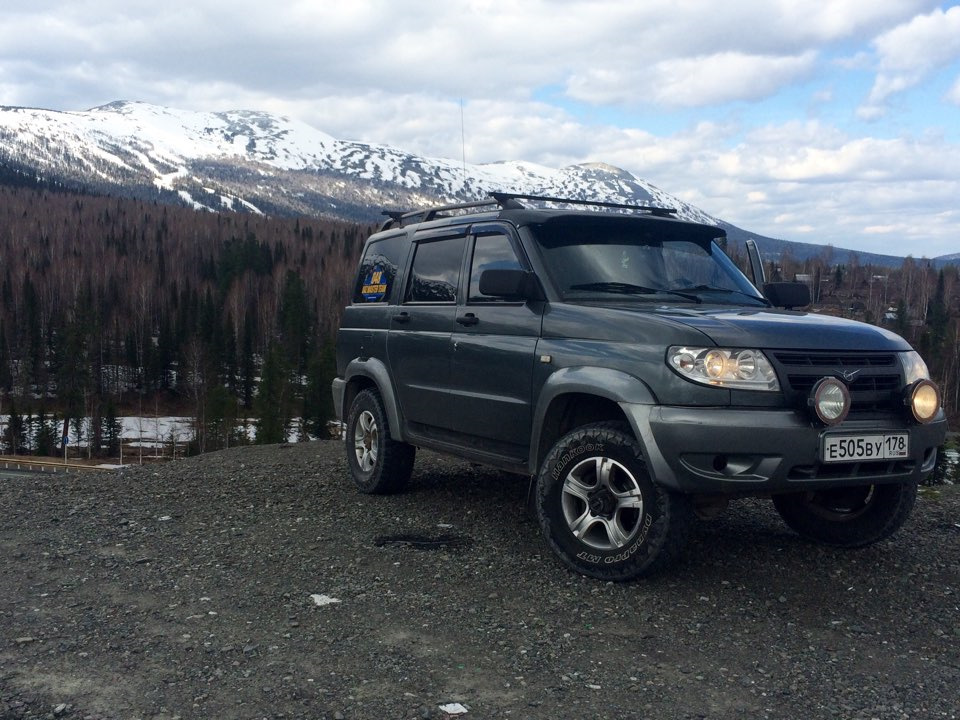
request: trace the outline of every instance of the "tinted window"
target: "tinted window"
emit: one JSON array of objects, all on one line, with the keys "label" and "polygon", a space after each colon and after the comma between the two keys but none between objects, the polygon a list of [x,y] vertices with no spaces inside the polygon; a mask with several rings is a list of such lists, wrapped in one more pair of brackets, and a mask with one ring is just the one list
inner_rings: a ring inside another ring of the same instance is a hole
[{"label": "tinted window", "polygon": [[610,294],[629,295],[639,300],[646,298],[662,302],[657,291],[711,291],[711,302],[764,303],[750,283],[713,241],[714,228],[655,220],[639,221],[612,217],[562,222],[549,222],[530,227],[540,245],[549,274],[567,299]]},{"label": "tinted window", "polygon": [[353,303],[371,303],[388,301],[400,266],[403,260],[402,254],[406,246],[406,235],[400,235],[369,244],[360,265],[353,297]]},{"label": "tinted window", "polygon": [[479,290],[479,279],[482,272],[488,269],[523,269],[510,243],[509,238],[504,235],[481,235],[476,238],[471,266],[469,292],[469,302],[492,302],[505,301],[505,298],[498,298],[482,295]]},{"label": "tinted window", "polygon": [[465,237],[418,243],[412,269],[412,275],[406,299],[413,302],[455,302],[465,241]]}]

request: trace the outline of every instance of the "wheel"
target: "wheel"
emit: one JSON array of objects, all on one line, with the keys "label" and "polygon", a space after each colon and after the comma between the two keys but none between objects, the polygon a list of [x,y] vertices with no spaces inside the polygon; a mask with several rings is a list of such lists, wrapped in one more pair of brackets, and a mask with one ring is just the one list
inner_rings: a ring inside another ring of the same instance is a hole
[{"label": "wheel", "polygon": [[833,546],[851,548],[861,547],[880,541],[897,531],[908,518],[915,504],[917,484],[876,485],[829,489],[772,496],[774,506],[787,525],[804,537]]},{"label": "wheel", "polygon": [[536,509],[542,532],[553,550],[566,565],[585,575],[602,580],[628,581],[660,570],[676,561],[686,541],[693,518],[692,504],[689,497],[671,492],[652,482],[640,447],[627,426],[621,423],[598,423],[580,428],[561,438],[548,453],[537,480]]},{"label": "wheel", "polygon": [[386,415],[380,395],[376,390],[368,389],[357,394],[352,403],[348,416],[345,442],[348,462],[354,481],[361,492],[372,494],[387,494],[400,491],[407,483],[411,475],[415,456],[415,448],[408,444],[395,441],[391,438]]}]

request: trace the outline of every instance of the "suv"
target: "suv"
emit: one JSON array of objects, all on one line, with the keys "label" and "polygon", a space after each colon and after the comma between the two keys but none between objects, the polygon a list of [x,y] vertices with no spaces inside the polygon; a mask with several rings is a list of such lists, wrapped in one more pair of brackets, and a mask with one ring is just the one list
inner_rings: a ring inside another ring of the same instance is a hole
[{"label": "suv", "polygon": [[400,491],[410,478],[417,447],[428,448],[531,477],[536,515],[545,539],[562,561],[575,570],[598,579],[624,581],[661,569],[677,558],[695,516],[713,516],[734,496],[769,496],[786,524],[805,537],[840,547],[864,546],[890,536],[905,522],[914,504],[918,483],[932,472],[947,429],[939,392],[919,355],[901,337],[871,325],[789,309],[809,304],[809,290],[799,283],[764,283],[756,247],[749,247],[753,284],[720,249],[725,240],[722,228],[678,220],[673,210],[497,193],[488,200],[390,215],[381,229],[367,240],[338,336],[334,399],[338,417],[345,422],[346,453],[355,484],[365,494]]}]

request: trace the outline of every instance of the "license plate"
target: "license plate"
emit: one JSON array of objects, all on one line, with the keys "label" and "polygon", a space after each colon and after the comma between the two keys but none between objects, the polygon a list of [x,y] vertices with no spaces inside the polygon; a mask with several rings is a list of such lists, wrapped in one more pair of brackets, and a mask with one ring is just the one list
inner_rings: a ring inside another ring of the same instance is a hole
[{"label": "license plate", "polygon": [[840,435],[832,434],[823,436],[821,446],[821,460],[826,463],[837,462],[850,462],[907,458],[909,454],[909,435],[905,433],[887,433],[889,434]]}]

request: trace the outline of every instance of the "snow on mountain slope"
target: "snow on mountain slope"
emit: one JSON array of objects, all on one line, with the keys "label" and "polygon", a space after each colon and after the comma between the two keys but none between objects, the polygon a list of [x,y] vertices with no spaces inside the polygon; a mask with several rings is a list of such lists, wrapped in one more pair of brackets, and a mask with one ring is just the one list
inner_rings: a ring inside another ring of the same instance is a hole
[{"label": "snow on mountain slope", "polygon": [[27,108],[0,108],[0,160],[28,169],[45,178],[82,186],[104,186],[125,193],[169,192],[190,205],[215,209],[227,208],[269,212],[317,212],[356,217],[382,206],[403,207],[482,198],[492,190],[639,204],[653,204],[676,208],[681,217],[715,224],[719,221],[623,170],[603,164],[588,164],[556,169],[518,161],[465,166],[453,160],[421,157],[385,146],[339,140],[300,122],[262,112],[242,111],[207,113],[178,110],[137,102],[115,102],[83,112],[64,112]]}]

